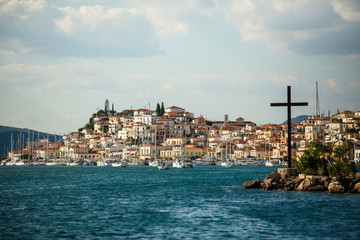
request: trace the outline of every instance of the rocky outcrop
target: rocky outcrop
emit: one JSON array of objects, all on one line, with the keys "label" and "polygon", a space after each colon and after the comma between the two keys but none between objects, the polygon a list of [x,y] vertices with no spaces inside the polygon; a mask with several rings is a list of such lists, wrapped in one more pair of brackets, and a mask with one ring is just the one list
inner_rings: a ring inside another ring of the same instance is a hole
[{"label": "rocky outcrop", "polygon": [[306,179],[304,180],[297,186],[296,190],[299,191],[307,191],[309,187],[314,186],[314,181],[313,181],[310,179]]},{"label": "rocky outcrop", "polygon": [[326,176],[311,175],[299,174],[294,170],[290,169],[286,170],[282,169],[278,169],[279,172],[273,172],[268,174],[263,181],[256,179],[256,180],[243,183],[243,187],[246,189],[251,188],[260,188],[266,190],[303,191],[327,191],[330,193],[360,193],[360,178],[344,178],[342,179],[330,178]]},{"label": "rocky outcrop", "polygon": [[335,182],[331,182],[328,187],[329,193],[345,193],[345,187],[341,185],[342,184],[338,181],[333,181]]},{"label": "rocky outcrop", "polygon": [[246,182],[243,183],[243,188],[247,189],[256,188],[254,189],[259,188],[260,188],[260,183],[262,182],[258,179],[252,181]]},{"label": "rocky outcrop", "polygon": [[359,178],[359,182],[356,183],[352,189],[352,191],[350,192],[355,193],[360,193],[360,180]]}]

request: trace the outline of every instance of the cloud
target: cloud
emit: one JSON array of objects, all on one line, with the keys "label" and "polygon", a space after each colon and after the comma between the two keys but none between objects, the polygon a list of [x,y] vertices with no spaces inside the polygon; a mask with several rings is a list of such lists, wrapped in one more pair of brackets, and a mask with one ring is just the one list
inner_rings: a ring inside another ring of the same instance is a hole
[{"label": "cloud", "polygon": [[162,0],[154,1],[136,0],[123,2],[123,7],[108,7],[112,2],[102,1],[98,5],[78,6],[90,1],[76,3],[77,7],[54,7],[44,0],[22,1],[11,0],[0,2],[0,54],[4,57],[12,57],[18,55],[40,54],[49,56],[95,57],[102,56],[123,57],[150,56],[162,54],[160,41],[171,36],[190,34],[202,19],[219,19],[224,18],[238,30],[242,40],[246,42],[255,41],[263,42],[269,47],[278,51],[288,51],[306,55],[337,55],[344,56],[360,54],[360,3],[356,0],[352,1],[290,0],[279,1],[275,0],[270,1],[253,0],[208,1],[200,0],[168,1]]},{"label": "cloud", "polygon": [[1,51],[7,53],[12,52],[19,54],[33,53],[38,54],[56,56],[69,56],[84,57],[89,56],[93,57],[100,56],[143,56],[156,55],[161,53],[157,44],[153,27],[145,15],[137,9],[133,8],[111,8],[98,5],[94,6],[82,6],[78,8],[67,7],[63,8],[58,8],[50,6],[44,1],[4,1],[0,3],[0,29],[1,35],[0,39],[1,47]]},{"label": "cloud", "polygon": [[227,5],[221,5],[228,21],[235,25],[239,32],[243,41],[261,41],[266,43],[270,48],[281,51],[289,51],[307,55],[343,55],[360,54],[360,27],[358,19],[359,10],[349,10],[351,6],[360,4],[354,0],[350,2],[346,1],[330,3],[326,1],[262,1],[233,1]]},{"label": "cloud", "polygon": [[137,9],[140,9],[147,17],[151,22],[154,27],[157,37],[161,38],[165,38],[174,35],[181,35],[188,34],[191,28],[194,23],[194,16],[200,17],[203,16],[209,17],[213,14],[215,9],[214,4],[210,1],[199,0],[195,1],[191,0],[176,1],[160,0],[156,1],[140,0],[134,0],[128,2]]},{"label": "cloud", "polygon": [[339,84],[337,79],[335,78],[330,78],[326,80],[327,86],[331,88],[330,89],[334,90],[335,92],[342,93],[344,92],[342,88]]},{"label": "cloud", "polygon": [[346,1],[334,0],[333,2],[332,0],[332,5],[335,12],[339,14],[342,18],[343,20],[350,21],[360,21],[360,2],[356,0],[350,1]]}]

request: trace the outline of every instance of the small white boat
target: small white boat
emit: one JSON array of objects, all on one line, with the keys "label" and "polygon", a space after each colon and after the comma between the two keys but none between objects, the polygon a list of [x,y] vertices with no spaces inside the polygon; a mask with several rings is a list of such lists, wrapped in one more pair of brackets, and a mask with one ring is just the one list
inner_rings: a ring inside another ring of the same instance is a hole
[{"label": "small white boat", "polygon": [[274,166],[279,166],[279,163],[275,161],[269,161],[269,160],[265,162],[265,166],[271,167]]},{"label": "small white boat", "polygon": [[16,164],[14,165],[19,166],[25,166],[25,163],[22,161],[18,161],[14,163]]},{"label": "small white boat", "polygon": [[149,166],[156,167],[158,167],[158,161],[156,160],[152,161],[150,161],[149,164]]},{"label": "small white boat", "polygon": [[97,161],[97,166],[104,167],[104,166],[108,166],[108,163],[105,161]]},{"label": "small white boat", "polygon": [[60,162],[48,162],[47,161],[46,166],[60,166],[63,164]]},{"label": "small white boat", "polygon": [[173,167],[178,168],[193,168],[197,165],[193,162],[191,162],[181,161],[178,160],[173,163]]},{"label": "small white boat", "polygon": [[226,161],[228,162],[225,162],[224,166],[228,168],[234,167],[236,165],[232,162],[230,161]]},{"label": "small white boat", "polygon": [[158,165],[158,169],[161,170],[169,170],[169,164],[167,163],[159,163]]},{"label": "small white boat", "polygon": [[112,164],[111,166],[114,167],[127,167],[128,165],[129,164],[125,161],[121,161],[123,162],[117,162]]},{"label": "small white boat", "polygon": [[178,161],[173,162],[172,166],[176,168],[181,168],[182,165],[180,161],[176,160]]}]

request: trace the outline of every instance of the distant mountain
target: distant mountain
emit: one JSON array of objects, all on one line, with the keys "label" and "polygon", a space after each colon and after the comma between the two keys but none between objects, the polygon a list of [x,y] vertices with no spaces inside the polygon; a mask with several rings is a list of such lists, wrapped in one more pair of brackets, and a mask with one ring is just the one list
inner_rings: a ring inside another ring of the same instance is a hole
[{"label": "distant mountain", "polygon": [[[48,135],[50,141],[52,141],[59,140],[61,136],[60,135],[50,134],[29,129],[4,126],[0,126],[0,157],[4,156],[8,155],[7,154],[11,149],[11,134],[13,137],[13,150],[18,149],[19,149],[20,144],[22,148],[26,148],[26,143],[28,139],[28,133],[30,133],[30,137],[32,141],[37,141],[38,137],[41,139],[47,138]],[[20,142],[20,136],[21,138],[21,145]]]},{"label": "distant mountain", "polygon": [[[301,115],[294,118],[291,118],[291,123],[300,123],[305,120],[308,119],[309,115]],[[279,125],[287,124],[288,121],[287,120],[282,123]]]}]

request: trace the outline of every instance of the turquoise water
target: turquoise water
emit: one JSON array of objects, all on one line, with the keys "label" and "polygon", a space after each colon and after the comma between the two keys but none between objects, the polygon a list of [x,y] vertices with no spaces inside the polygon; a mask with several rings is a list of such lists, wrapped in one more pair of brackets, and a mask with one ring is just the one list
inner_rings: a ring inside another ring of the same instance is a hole
[{"label": "turquoise water", "polygon": [[278,168],[244,166],[232,168],[216,167],[198,167],[191,169],[178,169],[172,168],[168,171],[160,171],[156,168],[144,167],[113,168],[109,167],[22,167],[8,166],[0,168],[0,239],[156,239],[360,239],[360,194],[332,195],[323,192],[319,193],[246,190],[242,188],[242,183],[257,178],[263,179],[267,174]]}]

